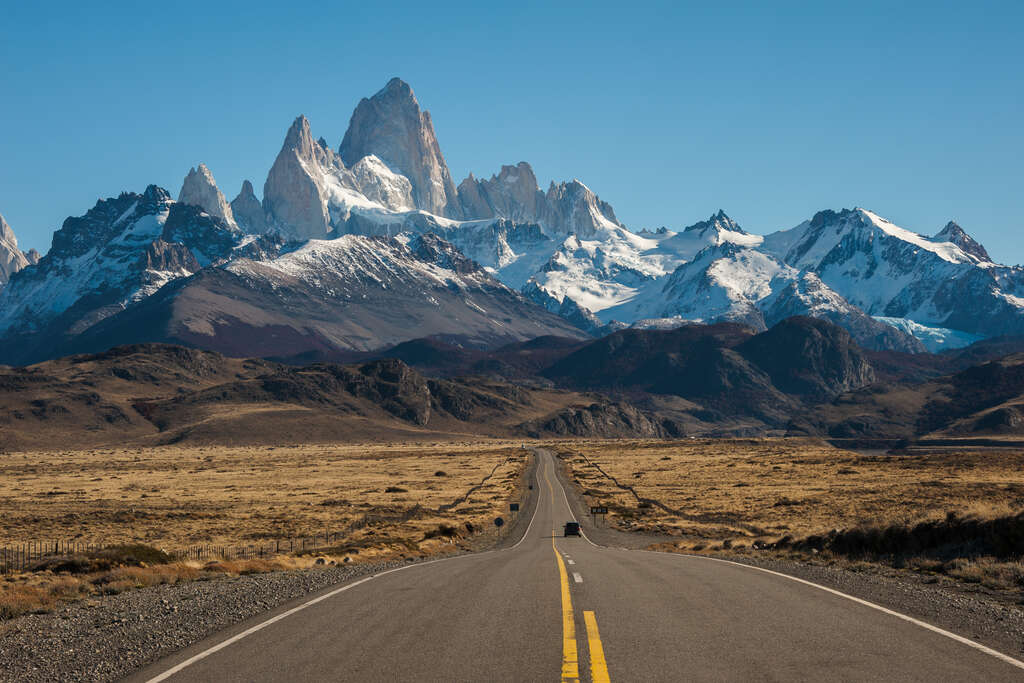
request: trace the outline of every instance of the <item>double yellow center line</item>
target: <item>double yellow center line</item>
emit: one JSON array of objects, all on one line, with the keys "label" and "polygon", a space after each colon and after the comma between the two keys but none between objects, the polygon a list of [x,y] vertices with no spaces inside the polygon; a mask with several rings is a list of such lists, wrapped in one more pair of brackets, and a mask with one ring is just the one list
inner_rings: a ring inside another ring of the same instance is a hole
[{"label": "double yellow center line", "polygon": [[[555,529],[552,529],[552,548],[555,555],[559,571],[561,591],[561,604],[563,623],[563,652],[561,670],[561,682],[579,682],[579,663],[578,650],[575,632],[575,619],[568,579],[568,575],[565,564],[555,544]],[[584,619],[587,633],[592,683],[610,683],[606,662],[594,611],[584,611]],[[554,490],[545,468],[545,477],[551,497],[552,511],[554,507]]]},{"label": "double yellow center line", "polygon": [[563,654],[561,672],[561,681],[578,681],[579,677],[577,644],[575,636],[575,620],[566,568],[561,556],[556,549],[553,534],[552,539],[552,547],[555,554],[559,569],[561,589],[561,603],[563,622]]}]

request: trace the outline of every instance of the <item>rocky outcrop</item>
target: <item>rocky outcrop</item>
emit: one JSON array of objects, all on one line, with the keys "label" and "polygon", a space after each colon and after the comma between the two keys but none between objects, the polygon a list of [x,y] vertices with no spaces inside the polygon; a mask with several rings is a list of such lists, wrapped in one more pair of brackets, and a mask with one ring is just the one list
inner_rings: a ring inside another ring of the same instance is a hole
[{"label": "rocky outcrop", "polygon": [[196,206],[233,227],[237,227],[232,209],[219,189],[211,172],[205,164],[200,163],[198,167],[190,169],[184,180],[183,184],[178,196],[179,202]]},{"label": "rocky outcrop", "polygon": [[239,228],[246,233],[255,234],[265,233],[268,226],[265,213],[262,205],[256,197],[251,182],[246,179],[243,183],[239,194],[230,204],[231,211]]},{"label": "rocky outcrop", "polygon": [[782,321],[765,332],[753,337],[737,347],[737,351],[768,374],[774,386],[785,393],[809,398],[813,400],[823,400],[840,393],[861,388],[876,380],[874,369],[845,329],[823,320],[797,316]]},{"label": "rocky outcrop", "polygon": [[544,208],[540,219],[542,224],[554,233],[563,235],[574,234],[581,239],[591,239],[602,233],[607,234],[608,229],[620,226],[611,205],[603,201],[585,185],[577,180],[556,184],[552,182],[545,196]]},{"label": "rocky outcrop", "polygon": [[17,239],[13,231],[1,214],[0,216],[0,287],[3,287],[14,273],[31,264],[30,259],[18,247]]},{"label": "rocky outcrop", "polygon": [[460,184],[458,190],[464,216],[468,219],[500,217],[517,222],[536,223],[544,211],[546,198],[543,192],[539,189],[536,177],[530,165],[523,160],[514,166],[504,165],[498,174],[494,175],[488,180],[478,180],[471,174]]},{"label": "rocky outcrop", "polygon": [[456,190],[448,168],[440,150],[429,113],[421,110],[410,85],[394,77],[386,86],[372,97],[361,100],[354,112],[339,151],[343,162],[350,167],[368,155],[374,155],[393,171],[406,177],[411,183],[413,199],[417,208],[442,216],[460,217],[461,213]]},{"label": "rocky outcrop", "polygon": [[534,438],[549,436],[566,436],[608,438],[630,437],[649,438],[679,437],[683,434],[682,428],[674,422],[647,415],[627,402],[601,403],[595,402],[589,405],[572,406],[541,419],[523,423],[518,429],[525,435]]}]

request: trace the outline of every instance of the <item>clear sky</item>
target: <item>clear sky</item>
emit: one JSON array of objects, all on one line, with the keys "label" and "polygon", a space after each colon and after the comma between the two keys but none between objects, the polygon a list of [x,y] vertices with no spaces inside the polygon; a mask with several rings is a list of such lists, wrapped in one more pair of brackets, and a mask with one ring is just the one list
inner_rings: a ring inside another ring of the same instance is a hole
[{"label": "clear sky", "polygon": [[998,261],[1024,263],[1024,3],[1012,2],[602,3],[310,3],[83,3],[58,1],[50,3],[7,3],[0,19],[0,211],[14,227],[23,248],[48,249],[51,235],[67,215],[81,215],[100,198],[158,183],[176,195],[189,167],[205,161],[230,201],[248,177],[259,193],[291,120],[300,113],[336,149],[355,105],[397,75],[409,82],[428,111],[457,184],[468,172],[488,176],[505,163],[529,160],[542,183],[578,177],[614,206],[620,220],[632,228],[689,225],[722,208],[753,233],[792,227],[821,209],[863,206],[915,231],[933,234],[952,218],[982,241]]}]

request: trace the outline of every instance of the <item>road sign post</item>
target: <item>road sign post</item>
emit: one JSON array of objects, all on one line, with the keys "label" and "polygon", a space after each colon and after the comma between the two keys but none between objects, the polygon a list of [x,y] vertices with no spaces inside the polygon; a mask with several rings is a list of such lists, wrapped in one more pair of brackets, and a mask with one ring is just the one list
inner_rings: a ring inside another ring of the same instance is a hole
[{"label": "road sign post", "polygon": [[598,515],[607,515],[608,511],[607,506],[591,506],[590,510],[593,520],[596,526],[596,520]]}]

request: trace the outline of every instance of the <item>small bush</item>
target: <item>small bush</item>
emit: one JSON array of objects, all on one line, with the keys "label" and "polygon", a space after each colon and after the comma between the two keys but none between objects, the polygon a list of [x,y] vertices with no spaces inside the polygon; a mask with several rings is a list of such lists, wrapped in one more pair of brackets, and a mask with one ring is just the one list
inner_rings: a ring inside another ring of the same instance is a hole
[{"label": "small bush", "polygon": [[142,544],[126,544],[128,545],[115,546],[101,550],[96,555],[96,559],[108,559],[118,564],[132,566],[163,564],[172,562],[173,558],[167,552]]},{"label": "small bush", "polygon": [[440,537],[451,538],[456,537],[459,535],[456,527],[447,524],[441,523],[434,529],[428,530],[423,539],[428,539]]},{"label": "small bush", "polygon": [[0,592],[0,619],[10,619],[31,612],[44,611],[51,608],[57,600],[46,591],[36,586],[18,586]]},{"label": "small bush", "polygon": [[407,492],[407,489],[401,487],[395,486],[389,486],[385,489],[385,493],[403,493]]}]

